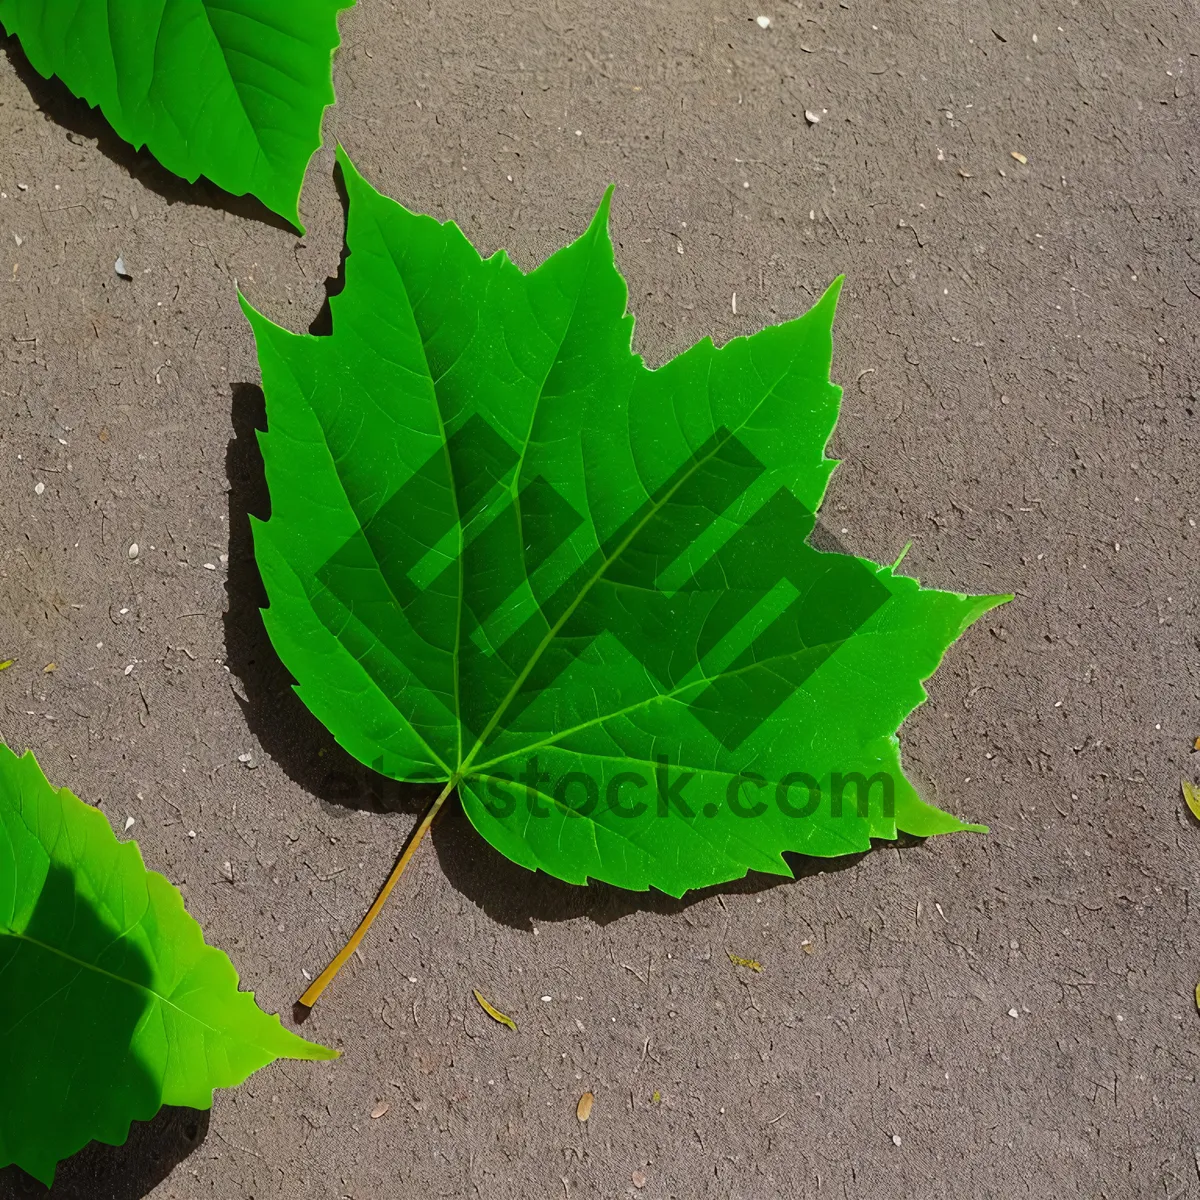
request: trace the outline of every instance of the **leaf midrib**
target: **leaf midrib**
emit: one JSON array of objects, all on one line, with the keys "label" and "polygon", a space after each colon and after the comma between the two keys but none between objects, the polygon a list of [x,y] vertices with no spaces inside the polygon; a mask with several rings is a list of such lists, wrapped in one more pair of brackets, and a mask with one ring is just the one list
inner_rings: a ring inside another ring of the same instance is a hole
[{"label": "leaf midrib", "polygon": [[[256,159],[253,170],[257,169],[259,161],[265,160],[270,164],[272,160],[262,141],[257,124],[251,116],[232,66],[224,43],[218,34],[209,11],[209,0],[200,0],[199,6],[202,12],[205,23],[221,56],[240,110],[253,137],[256,149]],[[277,33],[281,32],[273,29]]]},{"label": "leaf midrib", "polygon": [[[478,738],[466,760],[455,774],[460,779],[470,774],[474,758],[495,729],[545,651],[553,641],[593,586],[600,580],[611,565],[622,555],[634,538],[662,509],[674,494],[725,444],[725,440],[715,444],[708,455],[694,460],[690,468],[631,531],[610,556],[605,559],[568,607],[543,638]],[[730,431],[732,436],[745,427],[790,371],[800,354],[798,349],[789,360],[786,369],[777,377],[750,411],[746,413],[736,428]],[[517,749],[504,757],[509,758],[522,751]]]},{"label": "leaf midrib", "polygon": [[[429,394],[438,425],[454,509],[455,527],[458,533],[458,597],[455,616],[455,642],[452,657],[454,704],[458,763],[462,763],[462,743],[461,684],[459,667],[465,595],[465,532],[452,459],[434,373],[429,359],[426,341],[417,318],[417,311],[409,291],[401,265],[396,259],[390,242],[372,210],[372,215],[381,240],[393,265],[399,285],[403,293],[417,337],[429,387]],[[457,779],[459,771],[447,769],[451,780]],[[438,755],[434,755],[441,766],[446,767]]]},{"label": "leaf midrib", "polygon": [[[729,679],[748,672],[768,667],[774,663],[784,661],[809,651],[841,646],[842,641],[809,643],[798,650],[761,658],[737,668],[729,668],[680,684],[673,688],[643,699],[625,707],[584,722],[476,765],[473,773],[479,777],[488,769],[507,761],[516,755],[554,744],[570,736],[661,701],[683,702],[678,698],[689,689],[705,687],[718,680]],[[859,630],[854,636],[870,636],[872,632]],[[725,772],[715,771],[719,774],[735,775],[739,772]],[[632,762],[646,761],[630,758]],[[586,755],[592,752],[577,751]]]},{"label": "leaf midrib", "polygon": [[[539,385],[536,397],[533,404],[527,429],[513,477],[512,493],[517,522],[519,543],[524,556],[524,534],[523,511],[521,503],[520,480],[531,443],[535,424],[545,393],[546,384],[560,360],[563,348],[573,326],[585,285],[593,267],[597,238],[594,228],[590,228],[589,252],[584,272],[561,338]],[[529,582],[529,575],[527,570],[525,579]]]},{"label": "leaf midrib", "polygon": [[[493,726],[489,725],[464,762],[462,750],[462,734],[460,660],[463,610],[465,601],[465,592],[463,530],[453,469],[436,387],[425,350],[425,342],[422,336],[420,341],[432,387],[440,431],[446,450],[447,469],[450,478],[459,533],[459,593],[456,621],[455,648],[453,658],[455,713],[458,740],[457,753],[458,765],[451,775],[451,784],[455,783],[469,772],[470,761]],[[586,266],[572,305],[571,311],[553,355],[540,383],[533,403],[528,427],[514,475],[514,502],[519,530],[524,529],[519,490],[520,476],[530,445],[538,411],[545,394],[546,384],[559,360],[564,346],[573,326],[585,283],[592,268],[597,236],[592,232]],[[416,316],[400,267],[393,258],[398,278],[415,320]],[[511,692],[498,712],[498,716],[512,699]],[[523,548],[524,538],[521,532],[520,543]],[[528,666],[535,666],[536,657]]]},{"label": "leaf midrib", "polygon": [[75,965],[82,969],[108,978],[136,990],[141,991],[177,1012],[183,1017],[194,1022],[215,1035],[224,1036],[222,1032],[176,1004],[168,997],[148,986],[119,975],[95,964],[86,962],[58,948],[24,934],[10,930],[0,931],[0,936],[8,936],[47,952]]}]

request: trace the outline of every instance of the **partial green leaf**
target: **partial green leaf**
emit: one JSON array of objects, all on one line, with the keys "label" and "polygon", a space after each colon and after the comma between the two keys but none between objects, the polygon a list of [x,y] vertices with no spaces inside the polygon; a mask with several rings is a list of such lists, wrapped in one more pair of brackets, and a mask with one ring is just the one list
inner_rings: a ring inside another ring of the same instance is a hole
[{"label": "partial green leaf", "polygon": [[1200,788],[1195,787],[1189,780],[1181,780],[1181,787],[1184,800],[1189,810],[1196,819],[1200,822]]},{"label": "partial green leaf", "polygon": [[742,876],[748,869],[790,875],[784,851],[833,856],[869,848],[871,839],[977,829],[922,801],[902,773],[896,732],[949,645],[980,615],[1007,598],[932,591],[886,567],[806,544],[835,462],[824,455],[841,397],[829,379],[836,283],[805,316],[717,348],[708,338],[656,371],[631,350],[633,322],[607,230],[610,195],[583,236],[527,274],[500,252],[483,261],[454,223],[440,224],[379,195],[341,154],[350,200],[345,290],[333,300],[333,336],[294,336],[242,301],[257,338],[270,429],[261,437],[273,515],[254,529],[256,554],[270,601],[265,625],[304,702],[355,758],[394,779],[454,783],[472,825],[509,859],[579,884],[591,879],[674,894]]},{"label": "partial green leaf", "polygon": [[0,1167],[15,1163],[49,1186],[57,1164],[93,1139],[117,1146],[126,1140],[131,1120],[150,1120],[163,1104],[209,1109],[214,1088],[235,1086],[278,1057],[326,1061],[337,1053],[296,1036],[258,1008],[251,993],[238,991],[238,976],[224,952],[206,945],[199,925],[186,913],[180,894],[161,874],[146,870],[136,842],[119,843],[104,816],[64,789],[51,788],[31,753],[19,757],[0,744],[0,1081]]},{"label": "partial green leaf", "polygon": [[98,107],[120,137],[139,150],[144,144],[167,169],[193,183],[201,174],[232,194],[250,193],[300,228],[298,201],[307,165],[319,144],[322,113],[334,100],[330,59],[339,42],[337,17],[353,0],[71,0],[0,0],[0,26],[18,37],[33,67],[46,78],[57,75],[75,95]]}]

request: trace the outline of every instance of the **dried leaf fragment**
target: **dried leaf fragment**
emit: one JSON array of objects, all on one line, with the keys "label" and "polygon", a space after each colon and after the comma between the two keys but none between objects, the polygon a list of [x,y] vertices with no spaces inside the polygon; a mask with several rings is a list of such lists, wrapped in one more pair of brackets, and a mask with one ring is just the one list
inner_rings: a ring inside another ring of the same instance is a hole
[{"label": "dried leaf fragment", "polygon": [[1193,747],[1194,750],[1200,751],[1200,737],[1197,737],[1194,742]]},{"label": "dried leaf fragment", "polygon": [[652,1093],[651,1100],[651,1104],[660,1104],[662,1099],[660,1091],[656,1090]]},{"label": "dried leaf fragment", "polygon": [[1026,165],[1028,161],[1027,157],[1023,154],[1015,150],[1010,152],[1010,156],[1022,165]]},{"label": "dried leaf fragment", "polygon": [[580,1098],[577,1105],[576,1114],[578,1120],[582,1123],[586,1123],[590,1117],[595,1098],[593,1092],[587,1091]]},{"label": "dried leaf fragment", "polygon": [[1182,780],[1181,785],[1184,800],[1193,816],[1200,821],[1200,788],[1196,788],[1188,780]]},{"label": "dried leaf fragment", "polygon": [[727,955],[733,965],[746,968],[756,972],[761,972],[763,968],[761,963],[755,960],[736,956],[727,950]]},{"label": "dried leaf fragment", "polygon": [[56,662],[49,662],[43,669],[43,673],[53,673],[58,669]]},{"label": "dried leaf fragment", "polygon": [[511,1018],[502,1013],[489,1003],[477,989],[473,989],[473,996],[485,1013],[495,1021],[506,1026],[516,1033],[518,1027]]},{"label": "dried leaf fragment", "polygon": [[0,662],[0,671],[6,670],[12,666],[15,660],[10,659]]}]

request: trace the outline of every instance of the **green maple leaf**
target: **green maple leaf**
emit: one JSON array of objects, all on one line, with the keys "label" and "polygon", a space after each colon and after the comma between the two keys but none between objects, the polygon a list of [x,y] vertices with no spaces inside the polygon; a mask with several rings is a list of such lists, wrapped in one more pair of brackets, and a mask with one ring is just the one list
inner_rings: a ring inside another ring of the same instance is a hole
[{"label": "green maple leaf", "polygon": [[309,159],[320,144],[321,113],[334,100],[330,63],[338,41],[337,14],[355,0],[115,0],[0,0],[0,26],[18,37],[33,67],[46,78],[57,75],[75,95],[98,107],[120,137],[139,150],[144,144],[167,169],[193,183],[201,174],[232,194],[252,193],[299,228],[298,200]]},{"label": "green maple leaf", "polygon": [[946,594],[849,555],[822,553],[805,544],[835,462],[824,455],[841,397],[829,379],[836,283],[805,316],[717,348],[707,339],[656,371],[631,351],[633,322],[607,230],[608,195],[585,234],[526,275],[500,252],[483,261],[456,226],[412,213],[373,190],[339,151],[350,200],[345,291],[333,300],[333,336],[293,336],[242,302],[256,335],[270,427],[261,438],[273,515],[254,529],[256,555],[270,601],[263,618],[305,704],[356,759],[397,780],[445,782],[483,838],[514,861],[581,885],[591,879],[674,894],[759,871],[790,875],[784,851],[830,856],[868,849],[872,839],[976,829],[923,802],[902,774],[896,733],[948,646],[981,614],[1008,597]]},{"label": "green maple leaf", "polygon": [[162,875],[146,870],[136,843],[119,843],[102,813],[48,783],[30,752],[19,758],[0,744],[0,1081],[0,1167],[15,1163],[50,1186],[57,1163],[94,1139],[117,1146],[126,1140],[131,1120],[149,1120],[163,1104],[210,1109],[213,1088],[234,1086],[279,1056],[317,1061],[337,1057],[335,1052],[301,1039],[257,1007],[252,993],[239,992],[237,973],[224,953],[205,944],[200,926],[185,912],[181,896]]}]

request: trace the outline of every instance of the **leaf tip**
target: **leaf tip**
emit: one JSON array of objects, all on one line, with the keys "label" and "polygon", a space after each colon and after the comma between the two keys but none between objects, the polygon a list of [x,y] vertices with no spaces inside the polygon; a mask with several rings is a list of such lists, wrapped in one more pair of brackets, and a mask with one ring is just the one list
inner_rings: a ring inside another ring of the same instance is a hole
[{"label": "leaf tip", "polygon": [[845,274],[836,277],[828,286],[814,307],[814,311],[827,312],[831,325],[835,313],[842,288],[845,281]]},{"label": "leaf tip", "polygon": [[606,190],[590,224],[590,229],[607,231],[611,209],[611,203],[616,184],[610,183]]},{"label": "leaf tip", "polygon": [[239,284],[235,280],[235,289],[239,304],[245,316],[250,319],[256,314],[257,310],[255,310],[246,297]]},{"label": "leaf tip", "polygon": [[348,193],[355,186],[364,186],[370,188],[371,186],[357,167],[343,144],[338,140],[335,149],[335,164],[341,171]]},{"label": "leaf tip", "polygon": [[962,635],[976,621],[986,613],[1014,599],[1014,594],[987,594],[974,596],[963,596],[964,600],[969,601],[969,605],[963,617],[958,636]]},{"label": "leaf tip", "polygon": [[893,574],[896,571],[907,556],[911,549],[913,544],[910,539],[905,545],[896,559],[891,565],[890,569]]}]

